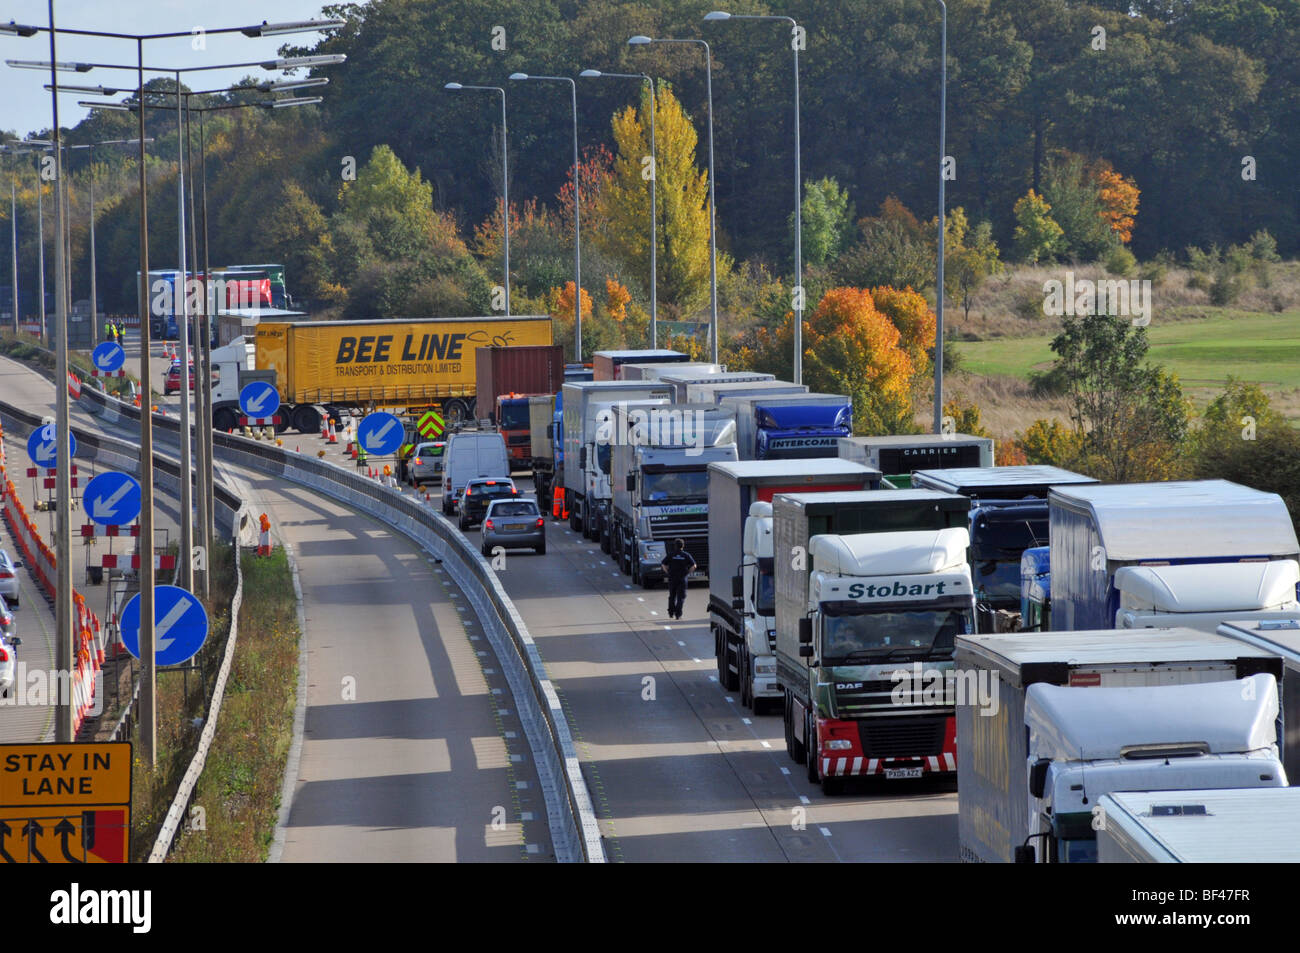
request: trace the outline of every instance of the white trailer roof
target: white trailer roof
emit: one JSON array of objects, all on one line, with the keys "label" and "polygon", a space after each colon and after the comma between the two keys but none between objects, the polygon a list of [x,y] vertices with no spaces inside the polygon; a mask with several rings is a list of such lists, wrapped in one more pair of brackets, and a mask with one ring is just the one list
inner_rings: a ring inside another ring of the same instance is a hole
[{"label": "white trailer roof", "polygon": [[[1124,833],[1153,860],[1163,862],[1239,863],[1248,862],[1300,862],[1300,787],[1279,787],[1138,792],[1117,792],[1108,794],[1108,821],[1113,819]],[[1154,815],[1153,808],[1203,806],[1205,814],[1182,812]]]},{"label": "white trailer roof", "polygon": [[992,444],[992,438],[980,437],[956,433],[951,434],[928,434],[857,436],[842,437],[840,441],[848,441],[866,447],[881,447],[908,446],[927,447],[935,445],[957,444],[961,445],[974,444],[985,446]]},{"label": "white trailer roof", "polygon": [[1286,659],[1291,663],[1300,662],[1300,626],[1284,628],[1280,626],[1290,620],[1268,620],[1252,619],[1240,621],[1223,621],[1218,628],[1218,634],[1264,648]]},{"label": "white trailer roof", "polygon": [[1276,681],[1271,675],[1257,674],[1245,679],[1175,685],[1132,687],[1074,687],[1035,683],[1026,690],[1024,721],[1030,732],[1030,749],[1040,757],[1063,761],[1120,759],[1137,747],[1177,744],[1206,744],[1210,754],[1239,753],[1265,749],[1278,743],[1276,720],[1279,710]]},{"label": "white trailer roof", "polygon": [[1276,608],[1296,602],[1296,586],[1300,581],[1300,563],[1287,559],[1261,562],[1122,567],[1116,571],[1114,586],[1129,598],[1122,597],[1122,604],[1148,606],[1162,612],[1187,612],[1250,611]]},{"label": "white trailer roof", "polygon": [[809,543],[809,553],[813,558],[818,571],[851,575],[869,576],[886,574],[901,575],[932,573],[963,565],[969,543],[969,534],[965,528],[948,528],[941,530],[931,530],[861,534],[848,536],[822,535],[812,537]]},{"label": "white trailer roof", "polygon": [[1216,634],[1183,627],[1158,628],[1058,631],[958,636],[958,649],[977,653],[1012,667],[1034,664],[1062,663],[1073,666],[1198,662],[1254,657],[1275,657],[1276,653],[1238,642]]},{"label": "white trailer roof", "polygon": [[1121,561],[1206,556],[1237,557],[1257,555],[1286,556],[1300,554],[1300,546],[1286,505],[1280,496],[1221,480],[1153,483],[1086,485],[1052,488],[1049,498],[1053,506],[1091,513],[1109,561]]},{"label": "white trailer roof", "polygon": [[861,464],[834,457],[790,460],[764,460],[717,463],[710,464],[710,469],[722,470],[731,476],[741,480],[748,479],[775,478],[780,480],[795,481],[805,478],[832,476],[856,478],[866,474],[878,475],[879,471]]},{"label": "white trailer roof", "polygon": [[1058,485],[1097,484],[1095,478],[1053,466],[1039,465],[1017,465],[1009,466],[952,468],[946,469],[928,469],[915,472],[936,481],[955,487],[972,489],[985,486]]}]

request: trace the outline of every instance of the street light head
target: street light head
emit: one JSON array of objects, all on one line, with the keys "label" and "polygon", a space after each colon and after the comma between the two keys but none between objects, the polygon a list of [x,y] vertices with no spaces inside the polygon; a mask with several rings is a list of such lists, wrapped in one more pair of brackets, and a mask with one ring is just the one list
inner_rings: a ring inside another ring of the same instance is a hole
[{"label": "street light head", "polygon": [[16,35],[22,37],[30,37],[39,32],[39,28],[33,26],[17,24],[11,20],[9,23],[0,24],[0,33],[11,35]]},{"label": "street light head", "polygon": [[592,69],[587,69],[580,72],[578,76],[585,78],[598,78],[603,75],[601,71]]},{"label": "street light head", "polygon": [[628,45],[635,46],[647,45],[653,42],[652,38],[644,35],[634,35],[627,41]]},{"label": "street light head", "polygon": [[345,20],[333,19],[335,20],[303,21],[271,24],[263,20],[263,24],[243,28],[240,32],[251,38],[281,35],[294,33],[313,32],[336,29],[345,25]]},{"label": "street light head", "polygon": [[462,84],[454,82],[449,82],[444,85],[444,89],[449,90],[460,90],[463,88]]},{"label": "street light head", "polygon": [[262,92],[269,92],[309,88],[327,85],[331,81],[323,76],[318,78],[291,79],[272,81],[257,84],[256,88]]},{"label": "street light head", "polygon": [[276,100],[257,104],[267,109],[276,109],[317,104],[323,102],[323,97],[296,97]]},{"label": "street light head", "polygon": [[728,12],[722,11],[713,11],[705,15],[704,19],[706,22],[719,21],[724,21],[730,19],[732,15]]},{"label": "street light head", "polygon": [[103,109],[117,111],[133,112],[137,109],[135,104],[131,104],[116,102],[79,101],[77,105],[87,108]]},{"label": "street light head", "polygon": [[[105,96],[116,95],[126,90],[97,86],[60,85],[58,88],[60,92],[79,93],[88,93]],[[54,87],[50,84],[45,84],[44,87],[46,91],[52,91]]]},{"label": "street light head", "polygon": [[509,80],[525,80],[529,79],[528,74],[520,72],[516,72],[509,75]]},{"label": "street light head", "polygon": [[78,62],[60,62],[52,64],[48,61],[5,60],[6,65],[17,68],[41,70],[46,71],[52,68],[64,72],[87,72],[93,68],[91,64]]},{"label": "street light head", "polygon": [[346,62],[347,57],[343,54],[279,58],[261,63],[262,68],[269,70],[279,70],[301,68],[307,68],[330,65],[338,65]]}]

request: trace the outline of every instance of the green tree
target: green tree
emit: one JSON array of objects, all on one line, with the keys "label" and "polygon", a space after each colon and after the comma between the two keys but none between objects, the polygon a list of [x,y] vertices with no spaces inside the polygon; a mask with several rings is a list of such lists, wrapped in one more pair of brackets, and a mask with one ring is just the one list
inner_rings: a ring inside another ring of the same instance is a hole
[{"label": "green tree", "polygon": [[[838,256],[845,248],[852,233],[854,208],[848,194],[832,176],[805,183],[802,205],[802,251],[805,262],[819,266]],[[790,224],[793,231],[794,220],[791,214]]]},{"label": "green tree", "polygon": [[1044,185],[1043,199],[1049,204],[1053,220],[1060,226],[1063,235],[1054,251],[1065,257],[1089,262],[1101,259],[1109,249],[1121,241],[1107,217],[1108,210],[1102,199],[1100,185],[1080,156],[1068,154],[1048,164]]},{"label": "green tree", "polygon": [[1014,245],[1017,258],[1030,264],[1051,258],[1062,243],[1063,229],[1051,216],[1052,206],[1031,188],[1028,193],[1016,202],[1014,209],[1016,224],[1014,235]]},{"label": "green tree", "polygon": [[991,222],[981,222],[973,229],[965,231],[962,241],[953,246],[945,245],[945,283],[948,293],[960,300],[965,318],[969,319],[972,299],[988,278],[1003,271],[998,247],[993,238]]}]

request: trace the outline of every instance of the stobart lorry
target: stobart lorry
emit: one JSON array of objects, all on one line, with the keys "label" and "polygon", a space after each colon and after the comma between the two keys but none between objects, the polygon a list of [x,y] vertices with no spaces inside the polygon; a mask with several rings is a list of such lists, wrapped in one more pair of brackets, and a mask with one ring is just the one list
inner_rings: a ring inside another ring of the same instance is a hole
[{"label": "stobart lorry", "polygon": [[549,316],[341,322],[261,322],[256,326],[255,365],[247,368],[247,340],[238,338],[211,354],[220,378],[213,390],[213,424],[225,432],[239,423],[239,391],[253,370],[257,380],[271,378],[279,392],[281,426],[318,434],[324,413],[336,419],[344,412],[363,413],[378,409],[416,413],[435,408],[449,424],[470,418],[475,404],[476,348],[485,345],[551,345],[551,322]]},{"label": "stobart lorry", "polygon": [[[974,603],[966,557],[969,499],[951,494],[912,490],[877,490],[855,493],[779,494],[773,500],[777,676],[785,697],[784,714],[787,751],[796,762],[806,764],[809,778],[832,792],[843,777],[865,775],[904,778],[955,771],[954,701],[947,686],[955,635],[973,631]],[[934,692],[908,681],[917,662]]]},{"label": "stobart lorry", "polygon": [[711,462],[708,472],[709,520],[710,614],[721,688],[740,692],[742,704],[758,714],[763,706],[780,704],[781,690],[776,677],[776,640],[772,512],[771,501],[776,494],[868,490],[878,487],[879,473],[856,463],[830,458],[792,461]]},{"label": "stobart lorry", "polygon": [[736,460],[735,427],[731,414],[715,406],[683,404],[619,404],[612,406],[608,421],[612,443],[610,482],[613,496],[610,536],[611,553],[622,572],[647,589],[663,578],[662,562],[673,539],[682,538],[698,566],[692,578],[710,576],[708,537],[708,464]]}]

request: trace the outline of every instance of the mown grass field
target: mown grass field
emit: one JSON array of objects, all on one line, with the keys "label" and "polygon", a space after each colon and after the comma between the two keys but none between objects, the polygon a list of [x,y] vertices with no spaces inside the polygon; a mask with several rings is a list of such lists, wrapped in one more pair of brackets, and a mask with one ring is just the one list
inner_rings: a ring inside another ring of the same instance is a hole
[{"label": "mown grass field", "polygon": [[[1225,309],[1206,317],[1163,323],[1155,316],[1146,330],[1150,344],[1149,359],[1177,373],[1189,397],[1200,405],[1219,392],[1228,376],[1259,383],[1273,398],[1276,406],[1291,418],[1300,417],[1300,403],[1293,392],[1300,388],[1300,311],[1290,310],[1279,313],[1260,313]],[[1054,357],[1049,345],[1056,332],[1055,328],[1040,335],[1008,337],[957,343],[964,371],[974,375],[1027,378],[1031,371],[1047,370]]]}]

